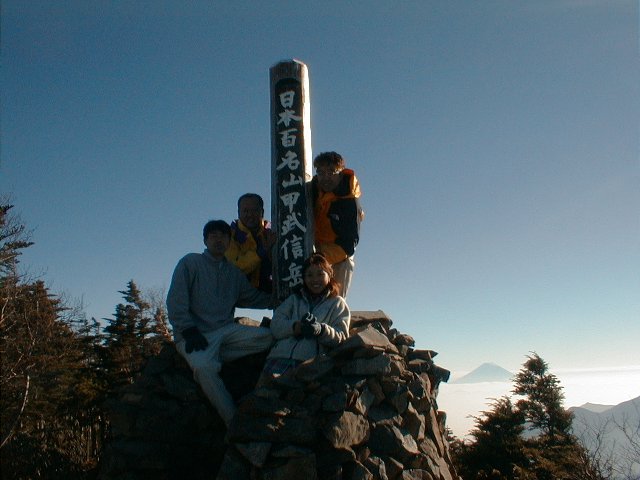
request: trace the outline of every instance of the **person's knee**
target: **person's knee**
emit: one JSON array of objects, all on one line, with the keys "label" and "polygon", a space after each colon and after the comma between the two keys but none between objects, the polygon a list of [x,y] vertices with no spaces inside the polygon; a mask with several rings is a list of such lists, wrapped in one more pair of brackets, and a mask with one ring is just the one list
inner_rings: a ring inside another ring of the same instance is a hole
[{"label": "person's knee", "polygon": [[191,368],[195,375],[204,374],[218,373],[221,368],[221,364],[203,355],[199,355],[187,354],[192,356],[192,358],[188,358],[187,360]]},{"label": "person's knee", "polygon": [[274,340],[273,336],[270,329],[263,328],[259,328],[260,332],[256,336],[258,342],[263,344],[270,345]]},{"label": "person's knee", "polygon": [[259,346],[264,346],[264,348],[269,348],[274,340],[273,336],[270,329],[266,328],[258,327],[247,327],[243,332],[242,340],[241,343],[248,344],[253,344]]},{"label": "person's knee", "polygon": [[193,373],[196,378],[199,378],[201,375],[206,374],[208,370],[205,365],[197,364],[193,364],[193,362],[190,366]]}]

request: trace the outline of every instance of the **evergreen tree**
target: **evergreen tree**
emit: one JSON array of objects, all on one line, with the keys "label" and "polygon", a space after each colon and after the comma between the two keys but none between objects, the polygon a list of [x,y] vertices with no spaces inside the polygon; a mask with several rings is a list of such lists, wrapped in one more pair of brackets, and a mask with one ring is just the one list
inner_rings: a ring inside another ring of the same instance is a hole
[{"label": "evergreen tree", "polygon": [[146,302],[133,280],[122,293],[126,303],[116,306],[116,314],[102,334],[100,324],[92,317],[89,321],[81,308],[68,308],[60,297],[51,294],[43,281],[27,281],[18,269],[19,257],[24,249],[32,245],[29,233],[16,215],[11,215],[12,204],[0,199],[0,355],[2,359],[0,373],[0,421],[0,443],[2,478],[54,478],[75,479],[86,478],[96,466],[107,429],[102,404],[107,395],[123,383],[130,382],[148,357],[158,352],[169,333],[166,312],[159,302]]},{"label": "evergreen tree", "polygon": [[1,414],[0,448],[6,444],[14,434],[27,404],[31,381],[29,370],[30,363],[28,353],[30,336],[23,330],[20,320],[22,316],[18,304],[22,294],[17,270],[18,258],[22,250],[32,245],[25,227],[17,216],[10,214],[13,207],[9,202],[7,197],[0,200],[0,357],[2,358],[0,380],[0,388],[3,394],[0,396]]},{"label": "evergreen tree", "polygon": [[94,441],[100,433],[95,426],[99,413],[95,407],[99,394],[91,383],[82,338],[72,327],[73,321],[79,321],[78,312],[67,308],[59,297],[51,294],[43,281],[26,281],[18,270],[18,258],[23,250],[31,245],[27,231],[17,216],[10,215],[11,205],[3,202],[0,206],[0,355],[2,359],[0,374],[1,437],[0,442],[2,478],[82,478],[97,462],[97,448]]},{"label": "evergreen tree", "polygon": [[464,478],[494,478],[497,474],[500,478],[515,479],[514,472],[518,466],[524,466],[528,463],[525,453],[525,445],[521,435],[524,429],[524,418],[522,413],[515,408],[508,396],[493,401],[491,411],[484,411],[480,417],[475,417],[476,427],[470,432],[475,441],[470,444],[459,443],[455,449],[456,465],[459,472]]},{"label": "evergreen tree", "polygon": [[126,303],[117,305],[113,319],[104,319],[109,323],[105,328],[104,356],[105,360],[104,365],[110,390],[116,390],[119,386],[130,383],[141,370],[149,357],[159,352],[161,345],[165,338],[163,331],[166,327],[166,315],[160,310],[152,311],[151,304],[143,299],[141,292],[133,280],[128,282],[126,290],[120,291]]},{"label": "evergreen tree", "polygon": [[2,352],[2,395],[0,399],[2,418],[2,470],[4,478],[69,478],[82,472],[88,467],[87,461],[97,460],[87,455],[88,448],[82,433],[96,422],[94,411],[85,407],[91,402],[86,397],[95,397],[95,392],[88,388],[77,388],[85,383],[83,372],[83,349],[72,329],[58,318],[63,308],[59,299],[50,294],[42,281],[17,286],[15,295],[6,304],[10,313],[3,318],[0,347]]},{"label": "evergreen tree", "polygon": [[82,429],[95,421],[84,397],[94,395],[90,388],[77,389],[84,381],[84,350],[76,334],[67,322],[71,316],[62,314],[66,309],[59,298],[50,294],[43,281],[26,282],[20,275],[17,266],[21,250],[31,245],[24,227],[17,217],[9,217],[10,205],[3,203],[0,207],[0,355],[2,359],[0,373],[1,436],[0,441],[2,478],[78,478],[87,468],[87,447]]},{"label": "evergreen tree", "polygon": [[514,379],[515,388],[512,393],[525,397],[517,401],[517,408],[523,412],[532,429],[538,429],[551,440],[558,436],[566,436],[569,432],[572,420],[571,412],[563,408],[564,395],[559,381],[555,375],[549,372],[547,363],[534,352],[528,359]]},{"label": "evergreen tree", "polygon": [[15,205],[10,204],[8,198],[0,198],[0,281],[3,283],[9,281],[17,284],[17,270],[18,258],[22,250],[34,244],[30,240],[30,235],[20,220],[18,216],[10,214]]},{"label": "evergreen tree", "polygon": [[[453,441],[452,450],[457,470],[465,480],[495,479],[524,480],[603,480],[603,475],[595,468],[586,451],[569,432],[571,424],[571,414],[562,407],[563,395],[559,380],[548,371],[548,365],[535,352],[524,364],[514,381],[514,393],[522,397],[515,404],[506,396],[493,402],[491,410],[483,412],[476,420],[475,429],[471,432],[472,442]],[[523,433],[528,426],[534,434],[524,438]]]},{"label": "evergreen tree", "polygon": [[76,309],[64,320],[72,329],[76,336],[81,350],[80,361],[80,378],[79,383],[76,387],[78,394],[76,398],[79,407],[87,409],[100,409],[108,390],[108,385],[103,364],[104,337],[100,323],[94,318],[88,319],[82,307]]}]

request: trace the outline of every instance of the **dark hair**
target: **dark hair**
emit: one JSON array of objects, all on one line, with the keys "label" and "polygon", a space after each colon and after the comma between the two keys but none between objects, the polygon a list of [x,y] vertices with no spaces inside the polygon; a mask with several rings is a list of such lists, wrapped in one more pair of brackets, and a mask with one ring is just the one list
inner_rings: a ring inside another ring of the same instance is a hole
[{"label": "dark hair", "polygon": [[323,166],[327,166],[331,168],[341,170],[345,168],[345,161],[343,157],[339,154],[333,151],[329,152],[323,152],[316,156],[313,162],[313,166],[316,168]]},{"label": "dark hair", "polygon": [[205,242],[209,234],[215,232],[219,232],[227,235],[231,238],[231,230],[229,225],[223,220],[209,220],[205,225],[203,229],[203,238]]},{"label": "dark hair", "polygon": [[255,193],[246,193],[239,197],[237,204],[238,210],[240,209],[240,204],[242,200],[247,199],[256,199],[258,202],[259,206],[263,211],[264,209],[264,202],[261,196]]},{"label": "dark hair", "polygon": [[308,257],[305,261],[302,268],[302,272],[303,282],[302,289],[309,293],[306,285],[304,282],[304,277],[307,270],[313,265],[318,266],[329,275],[329,282],[325,291],[328,291],[329,296],[338,296],[340,286],[334,278],[333,273],[333,268],[322,253],[315,253]]}]

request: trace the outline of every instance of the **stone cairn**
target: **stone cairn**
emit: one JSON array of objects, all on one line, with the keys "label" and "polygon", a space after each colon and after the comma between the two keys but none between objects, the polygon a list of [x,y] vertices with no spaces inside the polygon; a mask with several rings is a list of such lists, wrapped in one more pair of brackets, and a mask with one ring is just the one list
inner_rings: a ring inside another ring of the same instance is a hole
[{"label": "stone cairn", "polygon": [[224,366],[221,375],[238,404],[238,412],[228,430],[193,380],[189,367],[169,343],[158,356],[151,359],[139,380],[125,388],[109,405],[112,437],[104,453],[99,478],[103,480],[144,479],[292,480],[301,479],[406,480],[417,479],[440,480],[459,479],[453,466],[445,433],[446,415],[438,409],[436,400],[439,382],[448,380],[450,373],[434,364],[435,351],[414,349],[414,339],[391,328],[392,321],[382,311],[372,312],[352,312],[350,337],[327,355],[318,356],[264,387],[253,390],[266,355],[248,357]]}]

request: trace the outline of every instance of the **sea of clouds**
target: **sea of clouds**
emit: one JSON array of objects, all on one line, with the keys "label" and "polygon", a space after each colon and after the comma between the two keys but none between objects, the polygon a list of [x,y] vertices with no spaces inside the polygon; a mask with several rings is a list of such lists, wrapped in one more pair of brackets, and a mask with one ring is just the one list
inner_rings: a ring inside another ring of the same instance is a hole
[{"label": "sea of clouds", "polygon": [[[565,395],[564,408],[582,405],[586,403],[609,405],[616,405],[640,396],[640,365],[614,368],[560,370],[552,372],[559,380]],[[447,413],[447,425],[458,438],[465,438],[474,426],[473,416],[480,416],[482,411],[490,411],[492,400],[510,394],[514,384],[507,382],[483,382],[469,384],[441,383],[437,400],[439,408]],[[454,373],[452,378],[458,378],[463,375]]]}]

